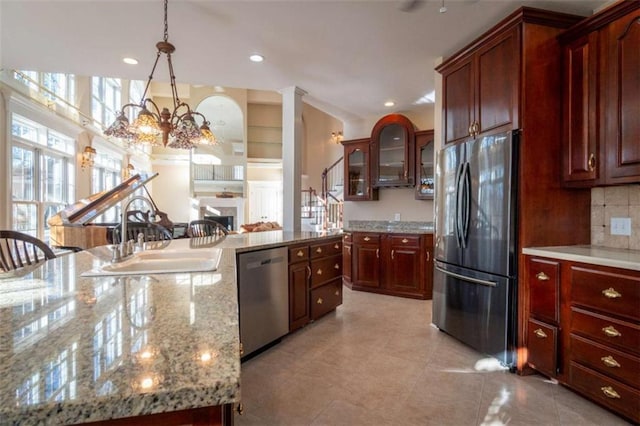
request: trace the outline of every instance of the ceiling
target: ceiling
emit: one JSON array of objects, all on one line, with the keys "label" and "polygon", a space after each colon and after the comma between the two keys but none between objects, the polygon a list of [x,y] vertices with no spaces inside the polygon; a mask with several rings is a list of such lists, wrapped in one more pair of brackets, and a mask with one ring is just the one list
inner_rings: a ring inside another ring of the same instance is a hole
[{"label": "ceiling", "polygon": [[[607,1],[589,1],[445,0],[446,13],[438,13],[443,0],[265,0],[239,1],[169,0],[169,39],[177,48],[173,56],[175,73],[178,83],[270,90],[296,86],[306,91],[305,101],[338,118],[345,121],[415,109],[417,100],[434,89],[434,64],[437,58],[451,55],[521,5],[525,5],[587,16]],[[155,59],[155,43],[163,39],[163,5],[161,0],[0,0],[1,68],[73,73],[79,75],[95,75],[146,80]],[[168,81],[166,61],[161,60],[154,78],[158,81]],[[258,64],[249,61],[248,56],[255,51],[264,55],[265,61]],[[136,66],[124,65],[122,57],[134,57],[140,61]],[[395,101],[395,107],[385,108],[382,104],[389,99]],[[410,12],[403,10],[410,4],[414,6]]]}]

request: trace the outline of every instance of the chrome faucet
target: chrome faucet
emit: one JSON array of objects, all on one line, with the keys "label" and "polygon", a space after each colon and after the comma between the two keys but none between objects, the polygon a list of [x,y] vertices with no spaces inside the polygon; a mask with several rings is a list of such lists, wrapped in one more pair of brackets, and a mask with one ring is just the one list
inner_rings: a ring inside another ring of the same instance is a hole
[{"label": "chrome faucet", "polygon": [[[122,210],[122,220],[120,234],[121,242],[114,250],[112,262],[117,262],[125,259],[133,254],[135,241],[133,239],[127,240],[127,213],[131,204],[135,201],[140,200],[150,202],[145,196],[134,196],[127,201]],[[143,249],[144,244],[140,244],[140,237],[145,238],[140,234],[138,238],[139,249]]]}]

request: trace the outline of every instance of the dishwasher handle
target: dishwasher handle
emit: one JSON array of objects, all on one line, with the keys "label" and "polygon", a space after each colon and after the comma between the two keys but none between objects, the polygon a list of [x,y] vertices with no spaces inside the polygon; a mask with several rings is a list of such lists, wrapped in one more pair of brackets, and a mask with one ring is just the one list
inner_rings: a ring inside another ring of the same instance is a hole
[{"label": "dishwasher handle", "polygon": [[267,265],[282,263],[285,259],[281,256],[277,257],[269,258],[266,259],[258,260],[252,262],[248,262],[246,265],[246,270],[254,269]]}]

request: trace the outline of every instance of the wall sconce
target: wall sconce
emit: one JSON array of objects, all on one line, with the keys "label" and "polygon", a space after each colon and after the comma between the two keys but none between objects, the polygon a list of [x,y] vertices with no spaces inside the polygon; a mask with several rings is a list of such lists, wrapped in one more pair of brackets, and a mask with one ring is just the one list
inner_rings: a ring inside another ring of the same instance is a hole
[{"label": "wall sconce", "polygon": [[340,144],[343,139],[343,132],[341,131],[337,131],[339,132],[332,132],[331,137],[334,143],[336,144]]},{"label": "wall sconce", "polygon": [[94,166],[94,160],[96,155],[96,151],[93,147],[89,146],[86,146],[82,154],[81,169],[90,168]]},{"label": "wall sconce", "polygon": [[123,175],[124,179],[127,179],[133,176],[135,168],[131,163],[128,163],[126,167],[123,171]]}]

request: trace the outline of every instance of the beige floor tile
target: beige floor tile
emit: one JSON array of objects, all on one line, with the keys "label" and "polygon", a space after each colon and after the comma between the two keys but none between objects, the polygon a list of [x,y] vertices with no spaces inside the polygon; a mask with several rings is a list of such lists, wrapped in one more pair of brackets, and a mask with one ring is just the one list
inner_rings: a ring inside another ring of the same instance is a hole
[{"label": "beige floor tile", "polygon": [[286,338],[278,345],[242,364],[241,392],[246,414],[236,417],[237,425],[315,425],[429,426],[500,425],[624,425],[625,421],[568,390],[537,375],[522,377],[500,369],[494,371],[496,363],[430,325],[431,315],[431,302],[356,292],[344,288],[344,304],[335,311]]}]

